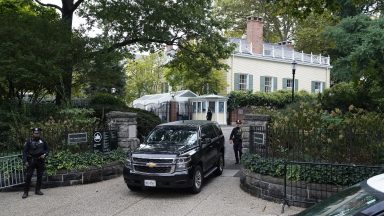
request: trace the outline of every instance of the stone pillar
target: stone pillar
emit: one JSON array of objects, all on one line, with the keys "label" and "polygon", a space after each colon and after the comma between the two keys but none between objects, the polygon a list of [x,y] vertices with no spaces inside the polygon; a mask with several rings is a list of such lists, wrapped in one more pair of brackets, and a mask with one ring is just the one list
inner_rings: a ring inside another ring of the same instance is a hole
[{"label": "stone pillar", "polygon": [[170,101],[170,105],[169,120],[170,122],[178,120],[177,119],[177,115],[178,109],[177,105],[178,105],[176,101]]},{"label": "stone pillar", "polygon": [[137,148],[140,143],[140,141],[137,137],[137,125],[136,118],[137,114],[135,113],[123,112],[117,111],[113,111],[106,114],[108,125],[109,125],[111,130],[116,130],[117,132],[118,146],[122,148],[123,150],[128,151],[128,150]]},{"label": "stone pillar", "polygon": [[264,133],[265,143],[266,146],[267,136],[267,126],[270,120],[270,116],[269,115],[249,114],[245,114],[242,128],[243,134],[243,146],[244,152],[249,152],[250,149],[255,149],[255,146],[249,146],[251,145],[255,145],[255,139],[252,137],[250,137],[250,128],[251,126],[256,127],[258,132],[260,133]]}]

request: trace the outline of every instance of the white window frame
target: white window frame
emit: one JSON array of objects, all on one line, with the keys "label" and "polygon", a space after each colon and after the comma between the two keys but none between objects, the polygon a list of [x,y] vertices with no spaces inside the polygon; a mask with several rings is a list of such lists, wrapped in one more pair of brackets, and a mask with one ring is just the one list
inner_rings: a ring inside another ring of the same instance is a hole
[{"label": "white window frame", "polygon": [[286,89],[292,89],[293,83],[292,79],[286,79],[287,83],[286,81]]},{"label": "white window frame", "polygon": [[[317,93],[321,93],[323,89],[323,87],[322,82],[315,81],[314,84],[314,92]],[[319,88],[316,88],[317,87]]]},{"label": "white window frame", "polygon": [[248,74],[239,74],[239,90],[244,91],[248,89],[249,88],[248,85]]},{"label": "white window frame", "polygon": [[[273,77],[270,77],[266,76],[264,82],[264,91],[267,92],[272,92],[273,90]],[[266,83],[269,82],[269,84]]]}]

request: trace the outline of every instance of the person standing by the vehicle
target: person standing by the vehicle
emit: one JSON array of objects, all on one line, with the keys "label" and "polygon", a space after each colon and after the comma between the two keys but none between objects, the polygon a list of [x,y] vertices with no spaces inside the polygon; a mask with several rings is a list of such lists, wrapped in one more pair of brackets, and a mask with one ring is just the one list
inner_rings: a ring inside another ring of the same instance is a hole
[{"label": "person standing by the vehicle", "polygon": [[23,162],[25,165],[27,170],[26,175],[24,188],[24,192],[22,196],[23,199],[28,197],[28,194],[32,176],[35,169],[36,169],[37,179],[36,181],[35,194],[40,195],[44,195],[41,191],[42,178],[45,168],[45,159],[48,154],[48,146],[46,142],[40,138],[40,134],[41,130],[40,128],[32,128],[32,137],[28,140],[26,142],[24,146],[23,157]]},{"label": "person standing by the vehicle", "polygon": [[236,126],[232,131],[229,139],[231,144],[232,142],[233,146],[236,160],[236,164],[239,164],[242,154],[242,134],[241,123],[243,123],[239,120],[236,121]]},{"label": "person standing by the vehicle", "polygon": [[212,113],[211,109],[208,109],[208,111],[206,117],[207,120],[210,121],[212,120]]}]

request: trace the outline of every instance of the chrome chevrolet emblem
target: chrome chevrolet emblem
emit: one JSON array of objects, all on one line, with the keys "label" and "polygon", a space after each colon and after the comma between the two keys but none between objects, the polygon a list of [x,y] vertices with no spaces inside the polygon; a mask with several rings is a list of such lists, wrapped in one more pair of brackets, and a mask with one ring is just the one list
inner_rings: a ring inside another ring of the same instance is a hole
[{"label": "chrome chevrolet emblem", "polygon": [[145,166],[147,166],[151,168],[155,167],[158,165],[156,163],[150,162],[145,164],[147,165]]}]

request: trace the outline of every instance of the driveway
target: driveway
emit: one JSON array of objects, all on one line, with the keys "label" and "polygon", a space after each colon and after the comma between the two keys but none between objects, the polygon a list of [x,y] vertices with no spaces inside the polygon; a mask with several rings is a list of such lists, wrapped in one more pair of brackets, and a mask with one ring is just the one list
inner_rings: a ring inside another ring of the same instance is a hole
[{"label": "driveway", "polygon": [[122,177],[92,184],[66,187],[52,188],[43,190],[44,196],[34,195],[32,187],[30,195],[27,199],[21,199],[22,192],[0,192],[0,215],[9,216],[13,215],[17,216],[26,215],[46,216],[48,215],[59,216],[63,215],[117,216],[133,215],[138,216],[144,215],[165,216],[220,215],[237,216],[255,215],[260,216],[269,215],[291,215],[297,213],[303,209],[295,207],[286,207],[284,214],[281,213],[282,205],[278,203],[269,202],[250,195],[240,189],[238,173],[240,166],[234,164],[235,160],[233,150],[228,140],[232,127],[224,126],[222,128],[226,138],[226,155],[225,153],[226,166],[222,176],[209,178],[206,180],[202,190],[199,194],[194,195],[190,194],[188,190],[147,190],[139,192],[131,192],[126,186]]}]

